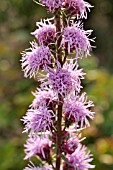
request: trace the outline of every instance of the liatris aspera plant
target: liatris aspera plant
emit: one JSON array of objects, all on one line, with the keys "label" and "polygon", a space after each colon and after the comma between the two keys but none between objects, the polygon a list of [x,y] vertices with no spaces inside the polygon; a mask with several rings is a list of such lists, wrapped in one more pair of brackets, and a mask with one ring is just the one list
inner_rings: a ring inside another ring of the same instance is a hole
[{"label": "liatris aspera plant", "polygon": [[38,4],[45,6],[46,9],[53,14],[53,18],[40,21],[36,23],[38,29],[31,33],[37,39],[30,43],[31,47],[23,52],[21,60],[22,69],[25,77],[34,78],[38,81],[40,85],[33,94],[34,95],[34,99],[26,114],[22,119],[25,126],[24,131],[28,133],[28,138],[25,145],[25,159],[29,159],[35,156],[41,161],[41,165],[37,168],[32,162],[23,170],[87,170],[96,166],[89,164],[92,160],[92,156],[85,146],[81,144],[82,140],[81,135],[82,130],[89,126],[90,126],[89,119],[94,119],[94,112],[90,111],[93,106],[93,102],[88,100],[85,92],[81,93],[82,86],[81,83],[81,79],[84,79],[85,74],[82,69],[79,68],[78,60],[89,55],[92,48],[90,42],[95,40],[88,37],[91,35],[92,30],[84,31],[82,20],[83,18],[87,19],[87,13],[92,7],[89,3],[82,0],[39,0]]}]

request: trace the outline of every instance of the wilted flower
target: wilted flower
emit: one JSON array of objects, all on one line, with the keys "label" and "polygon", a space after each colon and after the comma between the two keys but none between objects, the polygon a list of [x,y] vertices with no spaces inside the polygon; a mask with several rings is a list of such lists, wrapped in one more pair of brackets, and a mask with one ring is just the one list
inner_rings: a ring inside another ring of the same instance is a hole
[{"label": "wilted flower", "polygon": [[74,153],[70,154],[68,154],[67,153],[66,158],[69,163],[68,165],[67,163],[67,169],[71,169],[71,166],[73,170],[88,170],[90,168],[94,168],[95,166],[90,164],[90,162],[94,159],[90,157],[93,156],[89,153],[91,152],[86,153],[86,149],[88,149],[86,147],[81,145],[80,143],[77,149],[76,149]]},{"label": "wilted flower", "polygon": [[31,137],[29,138],[28,139],[26,142],[25,146],[24,144],[25,149],[25,153],[26,153],[25,159],[27,159],[37,155],[43,160],[49,161],[48,160],[50,157],[50,152],[51,142],[48,137],[47,134],[46,136],[39,138],[41,137],[38,137],[35,139]]},{"label": "wilted flower", "polygon": [[92,7],[89,3],[84,1],[85,0],[65,0],[65,2],[64,7],[67,8],[70,13],[70,14],[75,15],[77,15],[77,18],[85,18],[86,20],[87,16],[87,8],[89,12],[91,7]]},{"label": "wilted flower", "polygon": [[56,35],[56,29],[55,25],[51,24],[52,23],[48,20],[41,21],[43,20],[40,21],[42,22],[37,22],[36,25],[38,26],[38,30],[37,28],[34,32],[30,33],[33,35],[35,35],[35,36],[38,40],[38,42],[42,45],[47,46],[51,43],[55,43]]},{"label": "wilted flower", "polygon": [[68,53],[72,52],[74,49],[76,52],[76,58],[81,57],[81,59],[84,55],[87,56],[89,55],[91,50],[90,39],[88,38],[90,34],[91,35],[92,30],[88,30],[88,31],[83,30],[82,25],[80,26],[81,25],[76,23],[71,26],[67,26],[63,31],[64,38],[61,43],[66,45],[67,50],[68,48]]},{"label": "wilted flower", "polygon": [[23,117],[22,121],[23,121],[25,125],[25,129],[24,132],[28,132],[30,129],[30,134],[33,135],[37,136],[37,135],[39,131],[43,131],[50,130],[51,132],[51,128],[54,128],[53,121],[53,119],[55,116],[53,111],[48,109],[47,107],[40,107],[37,109],[29,109],[25,116]]},{"label": "wilted flower", "polygon": [[39,2],[46,6],[49,11],[53,13],[54,12],[56,12],[54,11],[62,7],[62,5],[65,0],[39,0]]},{"label": "wilted flower", "polygon": [[84,92],[81,96],[75,95],[77,96],[72,96],[69,98],[65,99],[64,104],[64,118],[66,122],[67,125],[70,125],[71,123],[75,123],[75,124],[77,128],[79,123],[81,128],[82,128],[86,126],[90,126],[88,119],[88,118],[93,119],[94,117],[94,112],[90,111],[90,107],[94,106],[93,102],[91,101],[87,101],[87,98],[85,93]]},{"label": "wilted flower", "polygon": [[30,77],[31,79],[31,77],[36,75],[38,73],[39,69],[44,69],[49,65],[51,64],[51,53],[49,48],[44,46],[37,47],[39,46],[35,43],[33,42],[31,43],[32,47],[33,48],[28,49],[31,51],[26,50],[26,51],[22,53],[22,58],[21,60],[22,64],[22,68],[24,72],[24,76],[26,77]]}]

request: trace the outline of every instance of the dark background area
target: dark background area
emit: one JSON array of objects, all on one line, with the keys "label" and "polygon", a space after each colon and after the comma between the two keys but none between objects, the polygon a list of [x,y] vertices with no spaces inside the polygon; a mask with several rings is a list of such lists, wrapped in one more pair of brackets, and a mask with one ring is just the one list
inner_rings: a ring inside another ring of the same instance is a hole
[{"label": "dark background area", "polygon": [[[32,41],[34,37],[29,34],[36,29],[35,23],[42,18],[46,18],[50,16],[43,7],[37,5],[31,0],[0,0],[0,170],[21,170],[25,167],[28,162],[23,160],[24,156],[23,145],[25,143],[26,135],[22,134],[23,126],[20,120],[25,113],[29,105],[32,101],[33,97],[31,91],[35,90],[37,86],[37,82],[32,79],[25,79],[21,70],[20,61],[21,56],[20,52],[29,47],[29,41]],[[88,15],[88,19],[85,23],[85,29],[93,29],[94,31],[91,37],[96,37],[96,41],[95,46],[98,46],[92,52],[92,56],[83,59],[80,63],[81,67],[83,67],[86,73],[86,80],[83,81],[84,85],[84,89],[88,94],[89,98],[94,101],[95,105],[94,111],[96,111],[95,120],[91,122],[91,127],[84,131],[83,136],[86,136],[87,138],[84,142],[89,148],[94,155],[94,159],[93,163],[97,165],[96,166],[95,170],[113,170],[113,65],[113,0],[90,0],[91,4],[95,6]]]}]

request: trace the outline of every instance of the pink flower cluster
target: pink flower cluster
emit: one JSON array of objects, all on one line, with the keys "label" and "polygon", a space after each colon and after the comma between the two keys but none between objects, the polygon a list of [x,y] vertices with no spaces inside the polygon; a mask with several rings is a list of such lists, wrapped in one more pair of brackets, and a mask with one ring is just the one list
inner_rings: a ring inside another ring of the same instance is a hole
[{"label": "pink flower cluster", "polygon": [[30,77],[31,78],[32,76],[36,77],[34,76],[38,73],[39,69],[46,69],[47,66],[51,64],[51,57],[52,59],[51,53],[49,48],[45,46],[43,46],[37,47],[39,46],[35,43],[33,42],[31,43],[32,47],[33,48],[28,49],[31,51],[26,50],[26,51],[22,53],[22,60],[21,58],[22,64],[22,68],[24,72],[24,76],[26,77]]},{"label": "pink flower cluster", "polygon": [[63,96],[69,95],[67,94],[74,91],[72,90],[76,90],[76,92],[80,92],[81,87],[82,89],[81,83],[81,79],[84,79],[84,74],[82,70],[83,69],[78,69],[78,66],[74,64],[73,65],[70,61],[70,63],[65,63],[63,67],[64,68],[59,67],[56,69],[55,70],[51,69],[50,68],[49,72],[46,77],[47,81],[42,82],[42,87],[46,87],[48,84],[51,89],[52,89],[54,93],[58,95],[59,94]]},{"label": "pink flower cluster", "polygon": [[[78,59],[89,55],[92,48],[90,42],[94,40],[88,38],[91,34],[92,30],[85,31],[83,28],[83,24],[77,21],[76,22],[72,19],[74,14],[74,19],[78,20],[78,18],[87,18],[87,10],[89,11],[92,6],[88,3],[82,0],[39,0],[39,2],[45,6],[49,11],[53,13],[54,17],[52,19],[42,20],[36,23],[38,28],[32,33],[38,42],[31,42],[31,48],[25,50],[22,54],[21,62],[22,68],[25,77],[35,77],[35,79],[41,83],[35,92],[32,92],[34,96],[34,99],[22,120],[25,127],[23,132],[27,132],[29,136],[24,146],[25,148],[25,159],[31,159],[35,156],[44,162],[40,167],[37,167],[32,163],[23,170],[87,170],[90,168],[94,168],[94,165],[89,164],[92,160],[90,152],[86,151],[86,147],[81,144],[82,140],[77,133],[88,126],[90,126],[89,119],[94,119],[94,113],[91,109],[94,105],[92,101],[88,101],[86,93],[82,92],[81,94],[81,90],[83,87],[81,81],[84,77],[85,74],[81,68],[80,70],[78,63]],[[57,160],[59,156],[63,155],[66,158],[61,161],[61,164],[58,169],[56,169]],[[66,25],[63,24],[63,17],[60,16],[64,13],[65,15]],[[54,156],[57,152],[54,151],[60,149],[60,155],[56,155],[56,159]],[[75,58],[71,57],[70,53],[75,53]],[[59,14],[59,21],[56,25],[58,18]],[[59,24],[59,29],[55,26]],[[61,135],[59,137],[58,131]],[[55,17],[57,13],[57,19]],[[59,115],[62,117],[59,119]]]},{"label": "pink flower cluster", "polygon": [[50,43],[54,43],[56,38],[56,29],[54,24],[50,24],[52,23],[48,20],[41,21],[43,20],[40,21],[42,22],[37,22],[36,25],[38,26],[38,30],[37,28],[34,32],[30,33],[35,36],[40,44],[46,46]]},{"label": "pink flower cluster", "polygon": [[53,11],[57,10],[62,7],[62,5],[65,0],[39,0],[39,2],[43,4],[43,6],[44,4],[46,8],[47,6],[47,9],[51,12],[55,12]]},{"label": "pink flower cluster", "polygon": [[45,6],[50,12],[54,13],[55,11],[60,9],[61,8],[66,8],[66,10],[69,10],[67,11],[74,15],[78,15],[76,16],[82,18],[87,18],[87,9],[89,12],[91,7],[92,9],[92,7],[89,3],[84,1],[85,0],[39,0],[39,2]]},{"label": "pink flower cluster", "polygon": [[[24,76],[26,77],[30,77],[30,78],[37,75],[40,69],[42,69],[45,71],[47,71],[48,66],[51,66],[54,61],[54,53],[51,52],[54,51],[50,49],[49,45],[53,43],[55,47],[56,39],[56,30],[55,25],[51,24],[49,20],[44,20],[44,24],[42,21],[37,24],[39,28],[34,32],[32,33],[37,39],[41,46],[37,46],[39,45],[35,42],[32,42],[31,45],[32,47],[28,49],[22,53],[22,60],[21,58],[22,64],[22,68],[24,72]],[[85,55],[86,56],[90,55],[90,50],[91,52],[92,48],[90,44],[90,41],[95,41],[92,39],[87,38],[91,35],[92,30],[84,31],[83,28],[82,23],[80,26],[80,23],[74,23],[70,26],[65,27],[62,31],[62,36],[64,37],[61,42],[60,46],[65,46],[65,48],[68,52],[70,55],[70,53],[75,51],[76,55],[76,58],[81,58]],[[51,71],[50,76],[54,74],[60,73],[60,70],[56,70],[56,73],[51,73],[54,71]]]},{"label": "pink flower cluster", "polygon": [[46,106],[50,108],[50,107],[56,103],[57,97],[52,90],[48,89],[42,91],[42,90],[38,88],[36,92],[32,94],[36,97],[35,98],[32,103],[31,106],[31,107],[35,109],[41,107],[39,106],[45,107],[46,107]]},{"label": "pink flower cluster", "polygon": [[69,163],[70,164],[64,165],[67,166],[67,169],[72,168],[73,170],[77,169],[75,170],[86,170],[90,168],[94,168],[95,166],[90,164],[90,163],[93,159],[90,157],[93,156],[89,153],[90,152],[86,153],[86,149],[88,149],[84,146],[83,146],[80,144],[77,148],[74,153],[70,154],[67,154],[66,158]]},{"label": "pink flower cluster", "polygon": [[80,128],[84,128],[86,126],[90,126],[88,119],[88,118],[93,119],[94,117],[94,112],[90,111],[89,108],[94,106],[93,102],[91,101],[87,101],[87,96],[86,98],[85,94],[84,92],[81,96],[75,95],[77,96],[70,96],[70,98],[66,98],[64,102],[64,110],[65,110],[64,114],[64,118],[69,124],[74,123],[75,123],[75,127],[79,128],[78,127],[80,126]]},{"label": "pink flower cluster", "polygon": [[68,51],[68,53],[73,52],[74,49],[76,52],[76,58],[81,57],[81,59],[84,55],[87,56],[88,56],[91,50],[91,47],[89,39],[88,40],[89,35],[91,35],[92,30],[84,31],[82,25],[81,27],[80,23],[76,23],[74,24],[66,27],[63,32],[64,38],[62,41],[62,45],[63,44],[65,43],[67,47]]},{"label": "pink flower cluster", "polygon": [[48,138],[49,137],[44,136],[46,137],[39,138],[38,136],[34,142],[34,139],[32,137],[28,138],[28,141],[27,139],[25,146],[24,144],[26,156],[25,159],[31,158],[32,157],[36,155],[38,155],[41,159],[46,160],[48,160],[50,156],[50,152],[51,142]]},{"label": "pink flower cluster", "polygon": [[25,129],[24,132],[26,132],[30,131],[30,135],[33,136],[35,136],[33,135],[37,136],[38,132],[42,131],[46,131],[47,130],[51,131],[51,128],[54,127],[53,120],[55,116],[53,111],[46,107],[40,107],[37,109],[29,109],[27,113],[26,112],[26,116],[23,117],[22,121],[23,121],[25,125]]},{"label": "pink flower cluster", "polygon": [[87,18],[87,8],[89,12],[91,7],[92,7],[89,3],[84,1],[85,0],[65,0],[65,6],[72,15],[77,15],[78,18]]}]

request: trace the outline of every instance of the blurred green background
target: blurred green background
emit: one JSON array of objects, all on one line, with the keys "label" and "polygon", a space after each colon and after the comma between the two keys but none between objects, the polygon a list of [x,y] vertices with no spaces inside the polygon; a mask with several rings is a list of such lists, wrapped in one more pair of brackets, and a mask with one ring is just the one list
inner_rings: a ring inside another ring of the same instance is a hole
[{"label": "blurred green background", "polygon": [[[20,52],[29,47],[29,41],[33,40],[33,37],[29,34],[36,29],[35,22],[40,20],[40,18],[46,18],[50,16],[43,7],[37,5],[31,0],[0,0],[0,102],[0,170],[22,170],[28,162],[23,160],[24,156],[23,145],[25,142],[26,137],[25,134],[22,134],[23,126],[20,120],[25,113],[27,109],[33,98],[30,91],[34,91],[38,83],[33,80],[23,78],[23,72],[21,72],[20,61]],[[91,122],[91,127],[84,131],[84,136],[87,136],[87,139],[83,142],[89,147],[91,151],[94,155],[94,162],[93,162],[96,166],[95,170],[113,170],[113,65],[113,0],[88,0],[95,6],[88,15],[88,19],[85,23],[85,28],[94,30],[92,37],[97,36],[95,46],[96,44],[97,48],[93,50],[92,56],[87,58],[80,62],[81,67],[87,72],[85,81],[83,81],[84,85],[84,89],[88,94],[90,99],[94,100],[95,106],[94,110],[96,113],[95,120]]]}]

